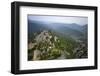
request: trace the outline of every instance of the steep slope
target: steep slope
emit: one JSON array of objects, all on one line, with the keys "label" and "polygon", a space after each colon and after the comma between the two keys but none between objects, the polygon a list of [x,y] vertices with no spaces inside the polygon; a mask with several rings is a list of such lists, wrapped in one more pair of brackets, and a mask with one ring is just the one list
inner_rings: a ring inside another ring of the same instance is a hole
[{"label": "steep slope", "polygon": [[28,45],[28,60],[34,60],[32,61],[37,60],[45,60],[60,59],[69,59],[73,58],[73,51],[76,46],[77,48],[77,44],[76,41],[68,37],[69,38],[65,38],[61,36],[56,35],[55,32],[52,32],[50,31],[45,30],[41,32],[35,36],[35,38],[31,39],[35,41],[33,42],[31,41]]}]

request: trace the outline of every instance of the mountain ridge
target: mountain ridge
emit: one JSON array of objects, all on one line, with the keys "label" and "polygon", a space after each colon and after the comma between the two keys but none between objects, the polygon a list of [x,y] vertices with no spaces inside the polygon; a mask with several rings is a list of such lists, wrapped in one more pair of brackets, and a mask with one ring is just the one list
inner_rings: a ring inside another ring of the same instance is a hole
[{"label": "mountain ridge", "polygon": [[85,32],[86,34],[87,30],[87,24],[83,26],[79,25],[75,23],[68,24],[62,23],[46,23],[39,21],[30,21],[29,19],[28,24],[28,32],[29,36],[32,32],[40,32],[44,30],[51,30],[61,34],[63,34],[67,36],[68,35],[74,38],[79,38],[84,35]]}]

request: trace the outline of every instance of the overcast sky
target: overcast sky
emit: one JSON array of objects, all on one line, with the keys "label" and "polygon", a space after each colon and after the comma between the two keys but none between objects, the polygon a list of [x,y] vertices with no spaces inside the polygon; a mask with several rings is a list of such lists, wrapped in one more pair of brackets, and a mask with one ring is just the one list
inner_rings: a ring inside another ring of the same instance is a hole
[{"label": "overcast sky", "polygon": [[32,15],[28,15],[28,19],[34,21],[41,21],[46,22],[59,23],[57,22],[62,23],[75,23],[81,25],[89,24],[88,23],[88,18],[86,17],[72,16],[44,16]]}]

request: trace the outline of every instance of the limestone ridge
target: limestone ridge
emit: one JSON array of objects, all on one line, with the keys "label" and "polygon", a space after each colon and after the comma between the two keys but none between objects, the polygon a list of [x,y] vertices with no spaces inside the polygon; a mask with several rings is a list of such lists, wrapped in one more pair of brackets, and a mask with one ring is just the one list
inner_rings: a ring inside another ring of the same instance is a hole
[{"label": "limestone ridge", "polygon": [[69,38],[64,38],[59,36],[53,32],[45,30],[44,30],[39,33],[34,33],[33,36],[34,34],[32,41],[28,43],[28,60],[34,60],[32,61],[39,60],[46,60],[61,59],[72,59],[83,58],[87,58],[87,50],[86,46],[87,46],[85,42],[84,44],[84,42],[80,40],[76,40],[76,41],[68,37]]},{"label": "limestone ridge", "polygon": [[46,30],[43,31],[38,35],[34,38],[34,42],[32,43],[33,42],[29,43],[28,47],[29,51],[33,52],[29,54],[31,54],[31,56],[33,56],[32,60],[37,60],[48,59],[52,59],[56,58],[62,54],[60,54],[61,52],[57,47],[56,45],[59,44],[59,40],[57,36],[55,36],[50,32]]}]

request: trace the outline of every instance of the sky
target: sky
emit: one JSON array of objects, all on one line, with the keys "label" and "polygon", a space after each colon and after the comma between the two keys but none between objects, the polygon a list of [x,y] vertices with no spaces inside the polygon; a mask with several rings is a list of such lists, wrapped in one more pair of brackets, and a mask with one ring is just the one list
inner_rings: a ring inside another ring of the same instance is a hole
[{"label": "sky", "polygon": [[49,16],[35,15],[28,15],[28,19],[32,21],[41,21],[46,22],[59,23],[68,23],[66,24],[74,23],[78,24],[82,26],[83,25],[88,24],[88,17],[84,17],[76,16]]}]

